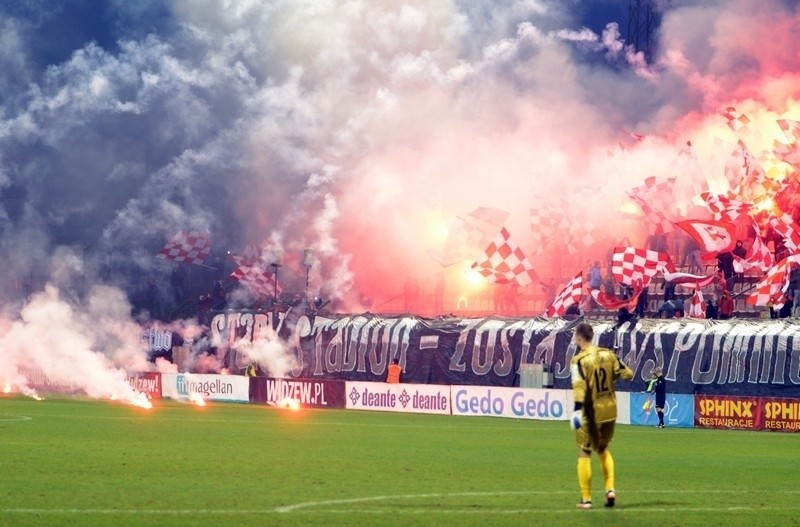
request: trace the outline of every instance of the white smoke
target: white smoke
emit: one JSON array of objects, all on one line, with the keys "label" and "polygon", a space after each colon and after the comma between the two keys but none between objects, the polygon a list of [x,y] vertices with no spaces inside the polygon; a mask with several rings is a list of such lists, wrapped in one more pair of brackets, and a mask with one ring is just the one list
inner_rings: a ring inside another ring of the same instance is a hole
[{"label": "white smoke", "polygon": [[146,368],[146,351],[143,346],[139,327],[129,319],[129,307],[122,292],[102,286],[91,289],[85,307],[77,306],[66,301],[54,286],[48,285],[43,292],[35,294],[20,312],[18,320],[3,318],[0,322],[0,381],[14,384],[21,389],[30,383],[29,375],[44,375],[53,383],[72,387],[93,398],[118,399],[140,406],[150,406],[145,397],[132,389],[126,378],[126,370],[131,368],[140,370]]}]

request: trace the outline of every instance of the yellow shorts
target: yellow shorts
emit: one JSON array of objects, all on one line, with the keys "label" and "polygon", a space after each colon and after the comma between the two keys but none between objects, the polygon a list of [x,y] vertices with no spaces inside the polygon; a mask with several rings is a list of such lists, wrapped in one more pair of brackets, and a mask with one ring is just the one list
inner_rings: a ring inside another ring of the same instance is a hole
[{"label": "yellow shorts", "polygon": [[599,452],[603,451],[607,448],[613,437],[615,425],[614,421],[603,423],[598,425],[588,422],[584,417],[582,427],[576,431],[576,441],[579,447],[587,452],[594,450]]}]

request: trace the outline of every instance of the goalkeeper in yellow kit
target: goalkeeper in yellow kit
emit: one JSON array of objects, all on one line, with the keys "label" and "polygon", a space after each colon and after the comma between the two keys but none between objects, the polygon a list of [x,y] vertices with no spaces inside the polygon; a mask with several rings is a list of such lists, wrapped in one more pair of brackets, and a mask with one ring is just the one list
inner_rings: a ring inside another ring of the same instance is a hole
[{"label": "goalkeeper in yellow kit", "polygon": [[591,493],[591,452],[595,449],[600,460],[604,476],[606,498],[605,507],[614,507],[616,497],[614,486],[614,461],[608,448],[613,435],[617,412],[615,389],[615,381],[620,378],[630,381],[633,377],[633,371],[619,359],[613,351],[597,347],[592,344],[594,334],[592,326],[587,323],[581,323],[575,329],[575,342],[580,351],[571,360],[571,374],[575,403],[575,410],[571,419],[571,425],[576,432],[579,454],[577,470],[579,484],[582,495],[578,508],[587,509],[592,508]]}]

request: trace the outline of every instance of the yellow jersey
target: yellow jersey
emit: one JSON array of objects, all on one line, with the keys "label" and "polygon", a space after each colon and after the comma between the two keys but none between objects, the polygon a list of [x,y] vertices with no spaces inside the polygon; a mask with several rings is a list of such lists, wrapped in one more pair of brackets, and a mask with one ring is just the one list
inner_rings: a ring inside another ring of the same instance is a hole
[{"label": "yellow jersey", "polygon": [[571,375],[575,401],[584,404],[584,414],[588,420],[596,424],[616,421],[617,409],[615,391],[615,383],[617,379],[632,380],[634,373],[612,350],[590,346],[574,356],[571,362]]}]

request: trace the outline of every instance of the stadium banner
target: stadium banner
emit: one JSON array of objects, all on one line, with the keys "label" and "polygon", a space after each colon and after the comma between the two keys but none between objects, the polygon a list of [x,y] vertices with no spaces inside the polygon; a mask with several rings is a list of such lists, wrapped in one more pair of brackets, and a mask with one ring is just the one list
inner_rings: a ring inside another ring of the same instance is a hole
[{"label": "stadium banner", "polygon": [[158,399],[162,398],[162,384],[161,373],[155,372],[138,372],[132,373],[128,372],[127,379],[132,388],[137,391],[145,394],[152,399]]},{"label": "stadium banner", "polygon": [[173,374],[161,373],[162,383],[162,397],[172,399],[188,399],[191,394],[196,394],[209,401],[249,402],[249,381],[247,377],[236,375],[194,374],[183,373]]},{"label": "stadium banner", "polygon": [[[247,357],[236,348],[240,341],[252,342],[276,334],[288,343],[293,367],[288,376],[296,378],[380,382],[385,379],[388,365],[396,358],[403,369],[403,381],[416,384],[475,385],[506,387],[518,386],[520,365],[539,362],[549,365],[554,375],[554,389],[570,389],[569,363],[575,352],[572,336],[574,328],[583,318],[573,320],[538,318],[513,319],[496,317],[480,318],[447,317],[428,319],[407,315],[387,317],[372,314],[323,316],[291,311],[274,313],[228,312],[215,314],[211,321],[209,339],[219,360],[233,373],[242,373],[247,364]],[[609,321],[588,320],[594,325],[598,345],[615,350],[635,372],[634,382],[619,382],[618,390],[642,391],[655,366],[663,367],[672,394],[693,394],[786,397],[797,393],[800,386],[800,325],[784,320],[746,320],[724,321],[685,319],[643,319],[633,324],[613,325]]]},{"label": "stadium banner", "polygon": [[771,431],[800,432],[800,400],[796,399],[761,398],[760,403],[763,407],[763,429]]},{"label": "stadium banner", "polygon": [[260,404],[276,404],[285,399],[292,399],[298,401],[302,407],[329,408],[345,409],[345,381],[294,379],[255,377],[249,377],[250,389],[249,397],[251,403]]},{"label": "stadium banner", "polygon": [[396,384],[350,381],[346,383],[346,409],[435,414],[451,414],[450,395],[450,387],[438,385]]},{"label": "stadium banner", "polygon": [[451,392],[453,415],[474,416],[486,416],[525,419],[548,420],[567,420],[573,406],[568,406],[567,390],[534,389],[528,388],[510,388],[479,386],[451,386]]},{"label": "stadium banner", "polygon": [[[693,395],[679,394],[667,394],[664,415],[665,425],[669,427],[685,427],[690,428],[695,426],[695,404]],[[649,393],[630,393],[630,425],[657,426],[658,420],[654,399],[649,398]],[[650,400],[649,408],[645,409],[645,402]]]},{"label": "stadium banner", "polygon": [[759,398],[701,395],[695,395],[695,426],[702,428],[714,428],[752,430],[763,430],[763,408]]},{"label": "stadium banner", "polygon": [[55,376],[50,376],[39,370],[29,370],[21,369],[19,373],[26,379],[28,387],[33,389],[42,394],[74,394],[83,393],[83,390],[73,383],[68,372],[63,372],[63,375]]}]

